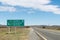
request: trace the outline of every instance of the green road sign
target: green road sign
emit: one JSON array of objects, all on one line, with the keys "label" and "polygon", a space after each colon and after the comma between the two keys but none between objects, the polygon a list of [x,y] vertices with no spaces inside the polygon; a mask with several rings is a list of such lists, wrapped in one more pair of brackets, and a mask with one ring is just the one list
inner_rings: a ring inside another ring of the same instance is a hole
[{"label": "green road sign", "polygon": [[16,27],[20,26],[24,26],[24,20],[7,20],[7,26],[18,26]]}]

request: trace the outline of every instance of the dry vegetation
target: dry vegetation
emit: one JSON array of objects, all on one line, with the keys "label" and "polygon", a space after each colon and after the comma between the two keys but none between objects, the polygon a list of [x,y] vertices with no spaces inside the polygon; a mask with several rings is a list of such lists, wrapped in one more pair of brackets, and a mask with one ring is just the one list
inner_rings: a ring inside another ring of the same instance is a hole
[{"label": "dry vegetation", "polygon": [[47,29],[58,30],[60,30],[60,25],[59,27],[57,26],[43,26],[39,28]]},{"label": "dry vegetation", "polygon": [[13,33],[7,34],[8,30],[8,28],[0,28],[0,40],[28,40],[28,36],[30,29],[31,28],[16,28],[16,33],[15,35],[14,31],[15,33],[14,28],[11,28],[11,32]]}]

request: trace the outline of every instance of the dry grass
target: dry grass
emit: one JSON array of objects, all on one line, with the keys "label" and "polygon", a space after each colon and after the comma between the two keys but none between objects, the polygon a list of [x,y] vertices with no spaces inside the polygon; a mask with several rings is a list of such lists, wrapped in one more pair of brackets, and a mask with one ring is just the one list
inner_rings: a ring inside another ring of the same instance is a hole
[{"label": "dry grass", "polygon": [[15,35],[14,31],[15,33],[14,28],[11,28],[11,32],[12,32],[14,33],[7,34],[8,30],[8,28],[0,28],[0,40],[28,40],[28,34],[30,30],[30,28],[16,28],[16,33]]}]

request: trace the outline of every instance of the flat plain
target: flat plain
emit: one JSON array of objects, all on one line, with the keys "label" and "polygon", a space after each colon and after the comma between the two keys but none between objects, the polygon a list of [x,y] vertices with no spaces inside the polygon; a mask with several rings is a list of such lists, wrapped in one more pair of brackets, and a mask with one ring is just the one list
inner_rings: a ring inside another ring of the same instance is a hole
[{"label": "flat plain", "polygon": [[[11,33],[8,33],[9,32],[9,28],[0,28],[0,40],[28,40],[28,36],[30,31],[30,28],[16,28],[16,31],[15,31],[15,28],[13,26],[10,31]],[[16,32],[16,33],[15,33]]]}]

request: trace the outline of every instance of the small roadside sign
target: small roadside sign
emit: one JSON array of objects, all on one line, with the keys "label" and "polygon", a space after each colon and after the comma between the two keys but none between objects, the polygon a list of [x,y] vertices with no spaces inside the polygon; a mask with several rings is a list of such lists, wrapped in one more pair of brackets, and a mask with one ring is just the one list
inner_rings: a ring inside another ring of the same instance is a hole
[{"label": "small roadside sign", "polygon": [[7,20],[7,26],[14,26],[19,27],[17,26],[21,27],[24,26],[24,20]]}]

